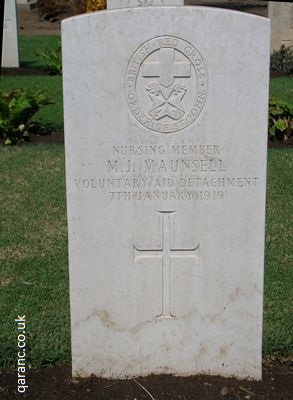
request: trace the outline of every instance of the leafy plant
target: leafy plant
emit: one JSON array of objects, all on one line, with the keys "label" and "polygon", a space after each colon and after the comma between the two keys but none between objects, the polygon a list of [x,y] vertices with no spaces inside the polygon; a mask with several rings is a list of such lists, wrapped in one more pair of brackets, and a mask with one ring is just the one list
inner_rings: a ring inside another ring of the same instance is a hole
[{"label": "leafy plant", "polygon": [[35,55],[42,59],[45,63],[46,64],[46,68],[51,74],[56,75],[61,75],[62,73],[62,64],[61,45],[61,41],[59,38],[57,45],[58,46],[54,49],[47,48],[44,50],[36,50]]},{"label": "leafy plant", "polygon": [[269,137],[272,139],[276,139],[281,141],[287,140],[292,136],[293,132],[293,107],[289,104],[283,101],[281,101],[274,97],[270,97],[269,102]]},{"label": "leafy plant", "polygon": [[42,91],[33,92],[22,89],[16,89],[18,90],[13,90],[8,93],[0,91],[0,136],[3,140],[4,145],[16,144],[19,140],[27,139],[30,133],[36,133],[36,128],[41,129],[45,129],[39,124],[32,121],[33,116],[44,106],[49,104],[53,104],[53,102],[47,98],[46,94]]},{"label": "leafy plant", "polygon": [[271,70],[273,71],[277,71],[282,72],[288,74],[293,73],[293,52],[292,47],[287,47],[284,45],[282,45],[279,50],[274,50],[271,56]]}]

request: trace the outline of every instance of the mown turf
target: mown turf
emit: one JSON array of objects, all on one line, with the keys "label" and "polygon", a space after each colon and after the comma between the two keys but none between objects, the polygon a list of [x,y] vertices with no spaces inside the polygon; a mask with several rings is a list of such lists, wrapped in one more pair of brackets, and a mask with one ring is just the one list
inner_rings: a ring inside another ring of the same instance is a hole
[{"label": "mown turf", "polygon": [[45,51],[47,48],[52,50],[57,48],[60,41],[60,36],[55,36],[20,36],[19,41],[20,63],[21,67],[32,68],[37,68],[46,69],[46,62],[41,57],[36,54],[39,51]]},{"label": "mown turf", "polygon": [[[27,145],[13,148],[0,148],[0,199],[1,203],[0,216],[1,225],[0,240],[0,259],[1,263],[0,278],[0,325],[0,367],[14,367],[17,357],[17,326],[13,319],[26,314],[27,328],[27,351],[29,365],[36,367],[70,362],[70,342],[67,244],[64,166],[64,145]],[[264,355],[293,355],[292,330],[293,323],[292,316],[292,214],[292,150],[269,150],[267,210],[266,261],[264,331]]]},{"label": "mown turf", "polygon": [[270,95],[278,98],[279,99],[287,102],[293,104],[293,77],[277,77],[279,78],[274,78],[270,80]]},{"label": "mown turf", "polygon": [[293,189],[293,181],[292,177],[293,163],[293,150],[274,149],[269,152],[267,202],[266,229],[265,288],[265,307],[264,320],[265,324],[264,345],[264,350],[265,354],[293,354],[293,245],[293,203],[292,199]]},{"label": "mown turf", "polygon": [[67,242],[64,165],[64,146],[35,146],[0,148],[0,173],[1,177],[0,190],[1,213],[0,260],[1,264],[0,277],[0,318],[1,322],[0,357],[0,367],[13,366],[17,356],[17,328],[14,320],[19,316],[26,315],[27,351],[29,365],[39,366],[61,362],[66,363],[70,361],[68,282]]}]

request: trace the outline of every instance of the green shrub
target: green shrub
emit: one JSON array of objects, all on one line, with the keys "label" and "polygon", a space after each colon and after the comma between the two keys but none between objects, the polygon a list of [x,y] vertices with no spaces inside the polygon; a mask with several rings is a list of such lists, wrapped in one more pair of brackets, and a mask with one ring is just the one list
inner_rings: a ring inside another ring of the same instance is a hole
[{"label": "green shrub", "polygon": [[59,39],[57,43],[57,47],[54,49],[47,48],[44,50],[39,50],[35,52],[35,55],[42,59],[45,62],[46,68],[51,74],[56,75],[61,75],[62,73],[62,65],[61,44],[61,40]]},{"label": "green shrub", "polygon": [[274,97],[270,97],[269,102],[269,137],[272,139],[276,139],[281,141],[287,140],[292,136],[293,132],[293,107],[289,104],[283,101],[281,101]]},{"label": "green shrub", "polygon": [[44,91],[40,91],[34,92],[22,89],[16,89],[18,90],[13,90],[8,93],[0,91],[0,138],[2,138],[5,145],[15,144],[21,140],[27,139],[30,133],[34,134],[41,130],[44,130],[44,127],[37,123],[32,121],[33,117],[43,106],[54,103],[48,99]]},{"label": "green shrub", "polygon": [[288,74],[293,73],[293,51],[291,47],[287,47],[284,45],[282,45],[279,50],[274,50],[271,56],[271,70],[273,71],[277,71]]}]

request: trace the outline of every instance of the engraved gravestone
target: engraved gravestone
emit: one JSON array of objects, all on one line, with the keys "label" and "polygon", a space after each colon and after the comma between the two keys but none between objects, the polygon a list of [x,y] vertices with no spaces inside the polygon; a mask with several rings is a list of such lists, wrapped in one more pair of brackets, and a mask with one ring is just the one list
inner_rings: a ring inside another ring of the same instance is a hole
[{"label": "engraved gravestone", "polygon": [[137,6],[74,17],[63,22],[62,33],[68,217],[72,339],[72,367],[74,376],[97,376],[123,378],[154,373],[169,373],[180,375],[204,373],[261,379],[263,273],[267,122],[270,38],[270,25],[267,19],[233,11],[199,7],[171,7],[165,0],[163,6]]},{"label": "engraved gravestone", "polygon": [[18,37],[18,29],[16,8],[16,4],[15,0],[5,0],[4,11],[3,38],[2,61],[1,63],[2,67],[12,68],[14,67],[19,68],[19,60]]}]

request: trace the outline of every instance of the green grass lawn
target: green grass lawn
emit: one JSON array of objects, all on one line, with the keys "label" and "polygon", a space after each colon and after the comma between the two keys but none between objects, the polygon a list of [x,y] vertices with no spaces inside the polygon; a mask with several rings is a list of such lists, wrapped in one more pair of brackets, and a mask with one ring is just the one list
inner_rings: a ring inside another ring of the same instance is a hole
[{"label": "green grass lawn", "polygon": [[47,48],[54,49],[58,47],[58,43],[60,40],[60,36],[55,36],[20,36],[19,39],[20,63],[20,67],[35,68],[46,68],[46,63],[39,57],[35,53],[38,51],[43,51],[47,49]]},{"label": "green grass lawn", "polygon": [[267,213],[266,218],[266,254],[265,263],[266,267],[265,274],[265,300],[264,323],[265,330],[264,339],[264,350],[265,354],[271,354],[276,352],[282,354],[289,354],[293,355],[293,249],[293,203],[292,199],[293,187],[292,171],[293,169],[293,150],[275,150],[269,150],[268,165]]},{"label": "green grass lawn", "polygon": [[17,336],[15,319],[19,315],[26,315],[27,327],[28,363],[34,366],[42,366],[59,362],[68,363],[70,359],[68,285],[67,236],[65,196],[64,157],[64,146],[51,145],[43,146],[32,145],[24,147],[0,148],[0,173],[1,177],[0,190],[1,211],[0,216],[1,225],[0,248],[1,269],[0,274],[0,302],[1,306],[0,317],[1,322],[0,345],[0,367],[12,366],[17,356],[16,350]]},{"label": "green grass lawn", "polygon": [[[70,337],[69,314],[67,241],[64,164],[64,145],[27,145],[13,148],[0,148],[0,199],[2,207],[0,213],[1,226],[0,247],[1,270],[0,275],[0,301],[1,305],[0,318],[1,325],[0,340],[0,367],[14,367],[16,358],[17,329],[14,320],[19,315],[26,315],[28,336],[27,341],[28,363],[34,367],[66,363],[70,363]],[[293,190],[291,176],[293,150],[269,150],[266,251],[264,333],[264,352],[266,356],[275,354],[284,356],[293,354],[292,279],[292,237],[293,229],[292,218],[293,212],[291,195]]]},{"label": "green grass lawn", "polygon": [[270,95],[273,96],[277,97],[279,99],[290,103],[293,104],[293,78],[291,77],[279,77],[270,80]]}]

